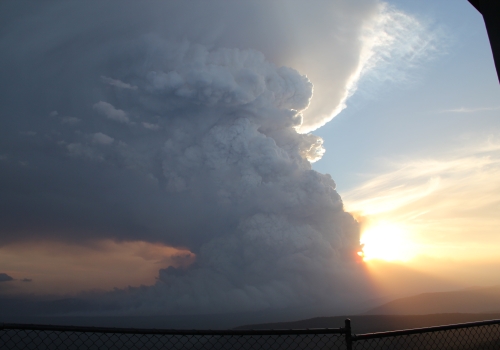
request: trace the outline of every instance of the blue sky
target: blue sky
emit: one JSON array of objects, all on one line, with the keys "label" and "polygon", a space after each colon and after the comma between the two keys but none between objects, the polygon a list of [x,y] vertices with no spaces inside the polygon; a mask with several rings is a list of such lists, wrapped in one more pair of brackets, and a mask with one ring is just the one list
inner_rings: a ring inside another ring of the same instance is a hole
[{"label": "blue sky", "polygon": [[[347,107],[329,123],[314,132],[324,139],[325,156],[312,167],[321,172],[330,173],[336,182],[340,193],[354,188],[366,179],[366,175],[386,171],[387,160],[434,156],[465,144],[468,139],[479,139],[498,134],[500,109],[500,91],[485,26],[481,15],[466,1],[391,1],[390,4],[428,24],[430,30],[439,30],[443,33],[440,52],[416,67],[406,68],[407,76],[405,81],[381,82],[374,79],[361,79],[357,91],[347,102]],[[467,107],[471,112],[443,112]],[[393,63],[404,67],[404,61]]]},{"label": "blue sky", "polygon": [[[329,123],[314,132],[324,139],[325,154],[322,159],[312,165],[314,169],[332,175],[348,211],[358,214],[358,218],[363,224],[361,242],[365,244],[365,258],[375,272],[378,260],[392,260],[443,280],[452,281],[458,286],[498,284],[498,247],[500,243],[498,212],[500,205],[499,167],[500,89],[486,30],[482,17],[467,1],[391,1],[391,5],[416,19],[425,27],[429,35],[438,34],[438,50],[412,65],[400,59],[391,62],[392,66],[384,66],[374,75],[368,74],[360,80],[357,91],[347,101],[347,107]],[[377,79],[387,73],[394,74],[394,69],[399,77],[391,81]],[[389,283],[385,286],[390,291],[402,286]]]}]

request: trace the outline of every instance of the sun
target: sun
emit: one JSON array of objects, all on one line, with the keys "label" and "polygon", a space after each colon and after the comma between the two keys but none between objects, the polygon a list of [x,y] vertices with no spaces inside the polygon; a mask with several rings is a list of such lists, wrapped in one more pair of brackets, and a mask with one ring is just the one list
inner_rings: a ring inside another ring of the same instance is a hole
[{"label": "sun", "polygon": [[365,261],[376,259],[388,261],[407,261],[412,259],[416,254],[416,246],[412,241],[409,232],[404,228],[395,224],[383,222],[371,226],[361,234],[360,242],[363,246],[362,252],[359,253]]}]

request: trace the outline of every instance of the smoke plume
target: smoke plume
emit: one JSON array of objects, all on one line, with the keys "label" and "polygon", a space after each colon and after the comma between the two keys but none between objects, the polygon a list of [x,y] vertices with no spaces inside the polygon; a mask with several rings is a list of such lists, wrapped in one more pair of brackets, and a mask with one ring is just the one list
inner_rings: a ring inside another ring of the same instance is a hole
[{"label": "smoke plume", "polygon": [[341,310],[365,296],[367,283],[355,257],[359,247],[359,224],[346,212],[331,176],[313,171],[310,163],[322,158],[322,139],[308,132],[326,123],[341,110],[368,60],[363,54],[375,47],[367,32],[387,8],[375,0],[239,2],[213,1],[151,1],[129,1],[43,2],[28,8],[25,2],[2,3],[1,73],[2,77],[0,145],[2,190],[0,243],[39,239],[78,242],[106,239],[155,242],[188,249],[196,255],[196,263],[160,269],[156,285],[112,292],[101,297],[118,303],[120,312],[177,314],[254,311],[300,306]]}]

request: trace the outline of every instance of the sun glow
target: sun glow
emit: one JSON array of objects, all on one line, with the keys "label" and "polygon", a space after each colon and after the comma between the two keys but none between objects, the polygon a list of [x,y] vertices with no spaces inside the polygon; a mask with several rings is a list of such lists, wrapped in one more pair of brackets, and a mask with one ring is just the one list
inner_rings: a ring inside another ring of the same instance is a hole
[{"label": "sun glow", "polygon": [[360,241],[363,246],[361,255],[365,261],[376,259],[388,261],[407,261],[413,258],[416,254],[416,246],[412,241],[409,232],[402,227],[395,224],[387,223],[380,223],[371,226],[362,233]]}]

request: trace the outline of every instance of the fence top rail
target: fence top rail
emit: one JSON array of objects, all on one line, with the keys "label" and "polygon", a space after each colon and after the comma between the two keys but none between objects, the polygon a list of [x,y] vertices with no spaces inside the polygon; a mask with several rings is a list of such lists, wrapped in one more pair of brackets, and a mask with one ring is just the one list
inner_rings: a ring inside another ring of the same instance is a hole
[{"label": "fence top rail", "polygon": [[0,330],[54,331],[65,332],[102,333],[137,334],[146,335],[146,334],[167,335],[201,335],[228,336],[232,335],[236,336],[251,335],[295,335],[300,334],[304,335],[327,334],[346,334],[345,328],[322,328],[300,329],[257,330],[210,330],[166,329],[150,329],[128,328],[100,327],[90,327],[70,326],[52,325],[28,324],[0,323]]},{"label": "fence top rail", "polygon": [[389,337],[405,335],[417,334],[450,330],[491,325],[500,324],[500,319],[496,319],[494,320],[490,320],[474,322],[463,323],[429,327],[410,329],[392,331],[361,334],[357,335],[353,335],[352,341],[361,340]]}]

